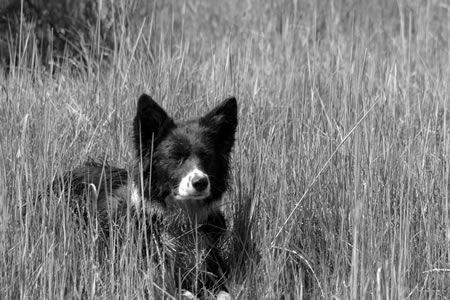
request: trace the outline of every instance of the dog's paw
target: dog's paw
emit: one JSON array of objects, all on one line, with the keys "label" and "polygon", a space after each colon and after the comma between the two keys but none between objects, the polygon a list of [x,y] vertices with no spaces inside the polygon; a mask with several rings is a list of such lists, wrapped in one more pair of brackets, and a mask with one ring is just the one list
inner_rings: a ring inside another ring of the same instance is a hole
[{"label": "dog's paw", "polygon": [[220,291],[217,295],[216,299],[219,300],[233,300],[233,298],[229,293],[224,291]]},{"label": "dog's paw", "polygon": [[180,299],[187,300],[198,300],[198,299],[192,292],[185,290],[184,289],[181,293],[181,297],[183,297]]}]

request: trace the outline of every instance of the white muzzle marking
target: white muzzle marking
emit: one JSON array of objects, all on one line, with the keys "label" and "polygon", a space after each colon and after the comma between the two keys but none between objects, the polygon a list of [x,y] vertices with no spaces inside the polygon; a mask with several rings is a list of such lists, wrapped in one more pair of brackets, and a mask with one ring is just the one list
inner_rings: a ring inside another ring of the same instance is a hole
[{"label": "white muzzle marking", "polygon": [[175,197],[176,200],[200,200],[205,198],[210,195],[210,184],[209,179],[207,174],[196,168],[191,171],[182,178],[178,187]]}]

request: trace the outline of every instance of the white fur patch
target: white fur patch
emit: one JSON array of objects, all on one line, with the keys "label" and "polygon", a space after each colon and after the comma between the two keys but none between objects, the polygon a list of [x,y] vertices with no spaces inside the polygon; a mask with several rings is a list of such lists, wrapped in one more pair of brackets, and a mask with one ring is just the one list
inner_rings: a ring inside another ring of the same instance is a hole
[{"label": "white fur patch", "polygon": [[136,186],[133,182],[120,187],[116,190],[115,190],[113,194],[107,196],[107,202],[108,208],[113,211],[117,210],[120,204],[125,202],[130,201],[133,207],[138,211],[141,207],[142,203],[142,199]]},{"label": "white fur patch", "polygon": [[138,190],[135,184],[133,182],[131,185],[131,197],[130,199],[132,204],[136,209],[137,211],[140,207],[141,203],[142,200]]},{"label": "white fur patch", "polygon": [[183,290],[181,294],[184,299],[192,300],[196,300],[198,299],[194,294],[189,291],[185,290]]},{"label": "white fur patch", "polygon": [[220,291],[217,296],[216,299],[219,300],[232,300],[233,298],[230,294],[224,291]]},{"label": "white fur patch", "polygon": [[175,195],[175,200],[198,200],[206,198],[210,195],[210,184],[208,179],[208,185],[205,190],[201,191],[197,191],[192,184],[192,180],[197,177],[208,178],[208,175],[200,170],[196,168],[190,172],[182,178],[177,191],[177,195]]}]

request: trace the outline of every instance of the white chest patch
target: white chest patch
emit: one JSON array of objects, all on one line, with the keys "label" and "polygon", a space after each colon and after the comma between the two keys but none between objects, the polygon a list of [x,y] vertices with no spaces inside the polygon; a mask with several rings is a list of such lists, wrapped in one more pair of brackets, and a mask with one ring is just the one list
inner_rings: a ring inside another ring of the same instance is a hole
[{"label": "white chest patch", "polygon": [[136,208],[134,209],[139,210],[142,203],[142,198],[135,184],[136,183],[132,183],[130,189],[130,198],[132,205]]}]

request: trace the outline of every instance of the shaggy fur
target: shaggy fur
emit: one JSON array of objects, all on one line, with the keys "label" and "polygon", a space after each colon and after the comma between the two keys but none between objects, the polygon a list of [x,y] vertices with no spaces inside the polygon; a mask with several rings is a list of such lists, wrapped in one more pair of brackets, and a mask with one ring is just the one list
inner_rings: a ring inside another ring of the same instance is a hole
[{"label": "shaggy fur", "polygon": [[188,290],[199,296],[205,289],[216,294],[225,295],[224,274],[226,270],[221,251],[221,242],[226,229],[226,221],[220,209],[221,199],[228,186],[230,163],[230,155],[234,143],[237,124],[237,104],[235,98],[226,99],[218,106],[201,118],[177,124],[150,96],[144,94],[139,99],[133,125],[133,140],[135,152],[135,163],[129,171],[102,164],[91,162],[66,174],[63,187],[58,187],[68,193],[76,212],[86,218],[94,213],[106,237],[110,234],[112,222],[127,215],[128,210],[142,223],[142,219],[148,220],[146,227],[147,236],[151,237],[150,249],[159,261],[164,260],[173,273],[178,288]]}]

